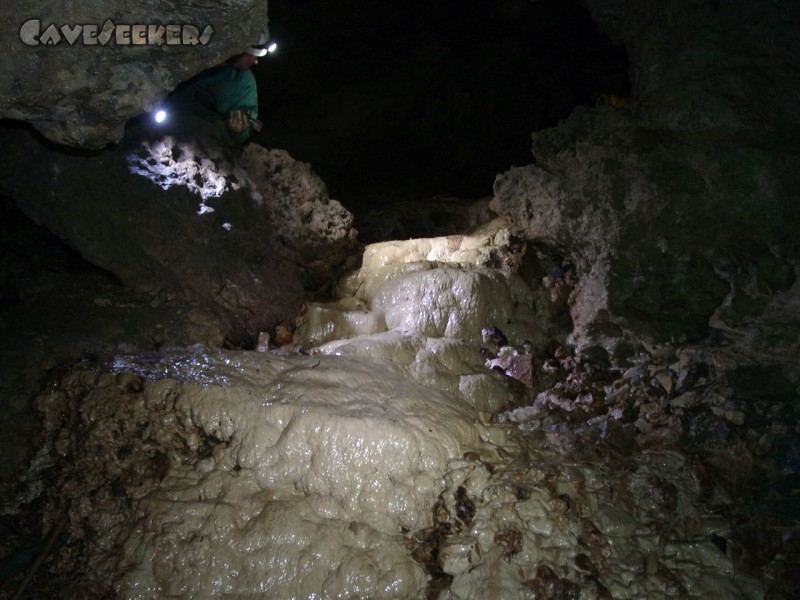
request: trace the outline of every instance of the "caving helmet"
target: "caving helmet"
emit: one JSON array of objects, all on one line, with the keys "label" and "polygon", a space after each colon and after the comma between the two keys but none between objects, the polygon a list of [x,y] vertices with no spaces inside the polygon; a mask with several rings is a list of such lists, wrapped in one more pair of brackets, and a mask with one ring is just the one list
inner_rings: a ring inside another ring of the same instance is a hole
[{"label": "caving helmet", "polygon": [[257,43],[248,47],[245,51],[245,53],[258,57],[262,57],[271,52],[273,52],[277,45],[269,42],[270,38],[270,33],[268,25],[265,25],[262,29]]}]

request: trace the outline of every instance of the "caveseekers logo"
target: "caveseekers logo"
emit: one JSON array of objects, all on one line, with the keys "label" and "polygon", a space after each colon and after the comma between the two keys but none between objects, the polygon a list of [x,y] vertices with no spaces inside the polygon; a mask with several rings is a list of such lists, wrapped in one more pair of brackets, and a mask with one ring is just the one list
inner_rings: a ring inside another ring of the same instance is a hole
[{"label": "caveseekers logo", "polygon": [[194,46],[199,44],[204,46],[208,44],[214,31],[209,24],[202,31],[191,25],[169,24],[165,25],[139,24],[116,24],[110,19],[106,20],[101,29],[97,24],[82,24],[56,26],[51,24],[43,29],[40,19],[30,19],[20,27],[20,40],[28,46],[36,46],[40,45],[53,46],[63,42],[71,46],[77,43],[84,45],[105,45],[112,41],[118,46],[133,45],[187,45]]}]

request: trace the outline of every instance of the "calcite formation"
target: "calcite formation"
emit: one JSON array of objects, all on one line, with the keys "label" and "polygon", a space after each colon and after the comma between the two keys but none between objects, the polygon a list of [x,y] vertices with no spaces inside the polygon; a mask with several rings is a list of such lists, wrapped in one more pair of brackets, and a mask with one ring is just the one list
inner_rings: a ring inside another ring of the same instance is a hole
[{"label": "calcite formation", "polygon": [[320,353],[347,356],[382,356],[406,365],[415,379],[458,395],[479,411],[494,412],[508,401],[509,391],[486,370],[486,358],[480,353],[481,329],[486,324],[502,323],[514,342],[521,345],[524,340],[541,349],[546,343],[542,316],[536,313],[535,293],[514,271],[524,251],[513,238],[503,220],[496,220],[471,234],[379,243],[366,246],[360,269],[344,276],[338,287],[339,300],[327,303],[307,303],[298,319],[297,342]]},{"label": "calcite formation", "polygon": [[[470,450],[493,456],[493,442],[503,442],[503,432],[490,433],[474,417],[467,405],[408,379],[403,369],[388,362],[327,357],[283,357],[262,353],[207,353],[194,351],[152,356],[115,356],[100,372],[76,371],[63,381],[58,394],[41,399],[54,438],[48,451],[74,462],[76,471],[65,475],[59,506],[52,506],[51,519],[66,511],[71,522],[81,524],[69,544],[77,551],[90,531],[103,532],[89,555],[67,553],[63,564],[85,569],[87,578],[113,585],[121,595],[132,598],[181,597],[266,593],[280,597],[307,596],[320,593],[404,598],[418,596],[426,586],[426,572],[407,554],[401,533],[432,525],[430,508],[444,488],[443,476],[450,461]],[[75,435],[69,433],[59,415],[67,415]],[[87,437],[80,431],[87,426],[92,430]]]},{"label": "calcite formation", "polygon": [[[521,243],[513,238],[506,223],[499,219],[470,234],[377,243],[367,246],[362,257],[362,268],[343,276],[334,292],[341,300],[337,303],[310,304],[300,320],[300,339],[317,344],[330,338],[343,339],[359,333],[395,330],[437,337],[478,340],[483,323],[495,323],[516,310],[514,324],[506,324],[519,338],[538,337],[533,309],[534,300],[531,292],[513,271],[519,264],[524,253]],[[325,318],[319,311],[329,314],[338,311],[342,318]]]},{"label": "calcite formation", "polygon": [[[771,525],[786,541],[770,550],[770,530],[757,525],[765,516],[747,515],[747,495],[739,495],[760,442],[747,436],[736,408],[711,376],[715,349],[702,346],[633,357],[636,366],[624,371],[600,367],[598,359],[534,345],[535,390],[488,369],[481,354],[480,322],[485,317],[470,288],[453,286],[454,305],[447,295],[416,306],[419,313],[457,307],[466,328],[449,338],[447,328],[427,331],[424,317],[378,333],[349,330],[347,338],[314,345],[308,324],[297,330],[307,356],[285,347],[265,352],[211,351],[196,347],[146,354],[116,354],[83,364],[64,375],[52,392],[39,397],[46,440],[17,496],[16,507],[40,495],[46,530],[66,521],[67,539],[57,558],[56,572],[84,588],[131,598],[242,596],[299,597],[422,598],[434,593],[452,600],[489,597],[669,598],[682,595],[761,599],[792,561],[793,532],[778,520]],[[406,306],[411,288],[390,286],[412,264],[414,273],[479,274],[511,281],[511,273],[475,264],[444,263],[446,252],[427,262],[417,254],[420,247],[443,247],[443,238],[365,249],[371,261],[343,285],[358,295],[366,282],[392,306]],[[491,249],[513,254],[514,244],[492,244],[504,236],[496,234],[473,239],[476,258]],[[546,278],[515,284],[532,296],[550,297]],[[425,277],[412,289],[423,295],[440,287],[437,277]],[[759,465],[773,475],[782,468],[781,458],[763,455]],[[518,306],[500,301],[495,316],[512,321]],[[734,441],[729,452],[722,444],[725,427]],[[318,306],[307,311],[335,318]],[[55,485],[41,485],[45,473]]]}]

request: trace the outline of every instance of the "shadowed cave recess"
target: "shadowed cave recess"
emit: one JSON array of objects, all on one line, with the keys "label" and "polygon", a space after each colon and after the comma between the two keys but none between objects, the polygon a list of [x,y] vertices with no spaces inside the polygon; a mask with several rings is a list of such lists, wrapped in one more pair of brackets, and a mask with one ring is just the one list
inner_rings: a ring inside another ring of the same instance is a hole
[{"label": "shadowed cave recess", "polygon": [[[55,4],[32,0],[0,12],[15,27],[33,14],[56,23],[211,23],[216,36],[206,47],[25,46],[9,25],[0,39],[0,256],[0,450],[0,598],[333,598],[546,599],[794,598],[800,557],[800,296],[798,243],[800,170],[799,6],[781,1],[727,3],[521,0],[418,2],[243,1],[225,6],[150,2]],[[220,128],[193,119],[155,127],[150,115],[178,85],[241,50],[267,20],[279,50],[254,66],[263,129],[239,146]]]},{"label": "shadowed cave recess", "polygon": [[314,2],[271,2],[274,37],[280,42],[279,55],[263,59],[259,66],[262,103],[271,123],[256,139],[268,146],[286,148],[297,158],[310,162],[336,198],[342,199],[357,216],[356,225],[364,242],[388,239],[387,223],[374,226],[371,213],[393,205],[414,204],[404,216],[409,224],[396,223],[398,237],[420,237],[430,226],[445,231],[457,224],[420,219],[417,211],[435,198],[471,200],[489,196],[495,175],[511,166],[530,163],[530,132],[554,125],[577,105],[594,105],[604,94],[629,95],[627,56],[622,46],[612,44],[578,2],[409,2],[367,3],[355,1],[343,4],[329,13]]}]

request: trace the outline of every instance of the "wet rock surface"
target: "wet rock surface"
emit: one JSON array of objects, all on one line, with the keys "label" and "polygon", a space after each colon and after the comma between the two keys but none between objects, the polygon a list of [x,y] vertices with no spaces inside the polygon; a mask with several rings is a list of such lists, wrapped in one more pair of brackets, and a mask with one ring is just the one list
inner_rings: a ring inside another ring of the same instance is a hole
[{"label": "wet rock surface", "polygon": [[441,477],[449,460],[469,449],[484,447],[485,426],[474,424],[467,407],[434,390],[409,382],[397,366],[330,357],[282,357],[258,352],[208,353],[196,349],[149,355],[118,355],[64,375],[56,394],[39,397],[49,441],[35,461],[38,477],[49,473],[47,491],[31,478],[19,493],[49,496],[43,529],[66,517],[69,531],[55,571],[77,574],[103,589],[114,588],[119,595],[199,597],[218,593],[249,594],[264,592],[286,597],[325,592],[360,596],[417,597],[425,586],[424,572],[406,552],[400,530],[413,530],[430,524],[429,507],[442,487]]},{"label": "wet rock surface", "polygon": [[53,383],[53,372],[82,358],[112,351],[153,351],[169,345],[201,344],[212,347],[224,344],[225,334],[212,314],[197,304],[168,293],[150,294],[127,289],[112,275],[88,263],[44,228],[33,224],[7,199],[0,199],[3,228],[0,237],[2,304],[0,308],[0,384],[2,391],[2,410],[0,414],[4,428],[16,434],[0,439],[4,460],[0,466],[3,478],[10,476],[31,457],[39,424],[33,409],[33,398]]},{"label": "wet rock surface", "polygon": [[[168,5],[155,1],[142,2],[94,0],[78,4],[64,0],[56,2],[27,0],[2,5],[0,16],[4,24],[0,38],[0,71],[3,83],[0,92],[0,115],[5,118],[27,121],[50,140],[74,147],[99,148],[122,139],[125,121],[152,108],[181,82],[241,51],[252,40],[256,40],[261,27],[267,22],[268,2],[241,1],[225,3],[225,7],[197,5]],[[208,44],[166,44],[166,32],[162,32],[165,44],[123,45],[116,42],[116,31],[107,43],[83,44],[83,29],[76,31],[81,36],[70,45],[62,27],[69,27],[71,37],[77,26],[95,25],[94,39],[98,38],[109,20],[114,24],[166,26],[176,24],[182,41],[185,24],[198,28],[198,39],[209,25],[213,30]],[[40,20],[34,41],[43,42],[32,46],[22,42],[19,30],[28,19]],[[57,29],[49,46],[42,38],[51,24]]]},{"label": "wet rock surface", "polygon": [[[784,360],[797,354],[796,341],[784,340],[783,367],[742,367],[742,359],[756,354],[741,344],[741,338],[759,339],[753,332],[735,331],[736,342],[720,332],[699,344],[663,345],[637,352],[620,344],[611,354],[601,346],[573,347],[556,342],[567,338],[568,326],[554,327],[568,307],[579,278],[571,265],[530,245],[526,257],[506,263],[525,276],[533,293],[527,300],[535,321],[551,323],[549,343],[535,343],[487,326],[477,338],[488,372],[503,373],[507,406],[491,421],[516,427],[526,438],[525,453],[498,463],[467,453],[462,475],[448,474],[449,489],[434,508],[436,524],[407,538],[412,555],[433,575],[432,589],[445,588],[452,598],[475,597],[475,587],[492,586],[510,597],[662,597],[703,595],[747,598],[791,596],[787,571],[796,554],[795,521],[798,508],[792,485],[799,439],[794,415],[798,396],[792,369]],[[346,355],[390,355],[404,363],[419,345],[415,326],[406,323],[385,334],[351,333],[352,339],[324,344],[318,351]],[[380,244],[367,247],[359,281],[370,281],[363,269],[377,269],[379,286],[386,282],[387,253]],[[454,364],[440,345],[437,377],[417,379],[438,386],[446,385],[443,366]],[[524,518],[531,495],[539,499],[537,519]],[[474,404],[483,421],[498,405]],[[426,303],[419,301],[415,313],[424,325]],[[424,351],[413,359],[416,366],[426,363]],[[782,426],[764,421],[783,414]],[[746,538],[751,549],[733,549]],[[770,565],[764,572],[753,566],[758,561]],[[328,313],[329,324],[339,323],[336,313]],[[353,286],[357,299],[367,287]],[[777,359],[782,351],[773,347],[771,356]],[[513,244],[504,247],[514,256]]]}]

